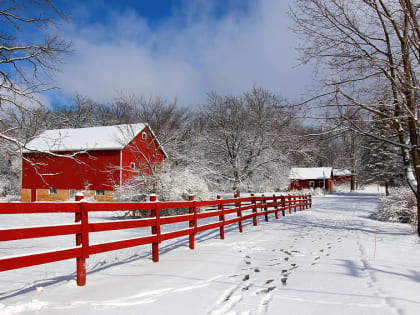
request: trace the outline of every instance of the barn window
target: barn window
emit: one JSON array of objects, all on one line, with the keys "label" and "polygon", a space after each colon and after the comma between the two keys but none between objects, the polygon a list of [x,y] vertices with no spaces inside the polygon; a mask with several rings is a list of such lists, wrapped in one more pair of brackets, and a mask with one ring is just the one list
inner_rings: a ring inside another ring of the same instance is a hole
[{"label": "barn window", "polygon": [[135,162],[131,162],[130,166],[131,168],[131,169],[135,170],[136,169],[136,165]]},{"label": "barn window", "polygon": [[56,195],[57,194],[57,190],[52,188],[49,189],[49,194],[52,195]]},{"label": "barn window", "polygon": [[103,190],[96,190],[95,194],[98,196],[104,196],[105,195],[105,191]]},{"label": "barn window", "polygon": [[309,181],[309,187],[311,188],[315,188],[315,181]]},{"label": "barn window", "polygon": [[76,190],[75,189],[71,189],[70,188],[69,193],[70,198],[74,198],[76,194]]},{"label": "barn window", "polygon": [[143,140],[147,139],[147,133],[145,132],[142,133],[142,138]]}]

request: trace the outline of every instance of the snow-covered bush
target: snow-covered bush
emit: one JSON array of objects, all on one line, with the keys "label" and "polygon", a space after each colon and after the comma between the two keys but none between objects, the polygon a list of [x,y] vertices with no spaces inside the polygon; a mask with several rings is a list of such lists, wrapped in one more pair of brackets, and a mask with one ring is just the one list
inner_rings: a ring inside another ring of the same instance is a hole
[{"label": "snow-covered bush", "polygon": [[383,221],[406,223],[412,224],[413,225],[417,224],[417,219],[416,199],[410,188],[406,187],[400,187],[396,188],[392,188],[390,191],[390,196],[381,196],[378,205],[378,211],[376,215],[378,220]]},{"label": "snow-covered bush", "polygon": [[344,183],[338,184],[338,183],[333,186],[333,191],[336,192],[350,192],[351,188],[351,187],[350,183]]},{"label": "snow-covered bush", "polygon": [[206,200],[210,199],[211,195],[208,188],[207,184],[204,179],[199,176],[192,171],[187,169],[182,170],[172,169],[171,171],[162,173],[160,177],[160,198],[166,201],[183,200],[188,200],[190,194],[194,195],[196,200]]},{"label": "snow-covered bush", "polygon": [[290,194],[299,194],[297,195],[305,194],[309,194],[313,196],[320,196],[326,194],[328,194],[328,192],[324,192],[324,190],[323,189],[318,187],[318,188],[313,189],[309,189],[295,190],[290,191]]},{"label": "snow-covered bush", "polygon": [[[119,201],[134,201],[141,202],[148,201],[150,194],[156,194],[159,201],[177,201],[188,200],[190,194],[194,194],[195,200],[208,200],[212,196],[204,179],[191,170],[178,167],[172,167],[165,165],[162,169],[153,176],[140,174],[136,176],[128,183],[120,187],[116,187],[114,198]],[[170,214],[175,214],[179,211],[164,211],[161,215]],[[134,213],[135,216],[140,213]]]},{"label": "snow-covered bush", "polygon": [[115,198],[120,201],[148,201],[149,194],[156,194],[161,201],[175,201],[188,200],[190,194],[194,195],[196,200],[205,200],[210,198],[210,193],[207,185],[204,179],[199,176],[189,169],[183,169],[166,167],[153,176],[141,175],[136,176],[127,184],[116,188]]},{"label": "snow-covered bush", "polygon": [[6,176],[4,175],[0,175],[0,195],[1,197],[5,196],[10,189],[10,183]]}]

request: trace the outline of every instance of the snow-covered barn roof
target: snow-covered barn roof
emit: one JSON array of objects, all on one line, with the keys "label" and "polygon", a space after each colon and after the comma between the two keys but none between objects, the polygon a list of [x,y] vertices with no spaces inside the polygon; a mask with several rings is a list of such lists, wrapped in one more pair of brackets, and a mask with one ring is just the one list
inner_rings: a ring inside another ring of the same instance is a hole
[{"label": "snow-covered barn roof", "polygon": [[332,167],[318,167],[314,168],[292,168],[290,172],[289,178],[292,179],[296,180],[313,179],[329,179],[331,175]]},{"label": "snow-covered barn roof", "polygon": [[26,152],[37,151],[43,152],[48,151],[54,152],[61,151],[103,150],[118,150],[122,149],[126,146],[148,125],[141,123],[136,124],[130,124],[72,129],[65,129],[47,130],[43,132],[38,136],[30,141],[26,146]]},{"label": "snow-covered barn roof", "polygon": [[351,175],[351,171],[347,169],[334,169],[333,172],[335,177],[348,176],[350,176]]}]

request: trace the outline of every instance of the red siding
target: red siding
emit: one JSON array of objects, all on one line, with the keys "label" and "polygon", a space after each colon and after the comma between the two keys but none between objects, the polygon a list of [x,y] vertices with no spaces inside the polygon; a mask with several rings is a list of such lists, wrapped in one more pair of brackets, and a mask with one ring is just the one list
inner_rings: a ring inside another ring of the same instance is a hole
[{"label": "red siding", "polygon": [[[33,188],[40,189],[44,188],[67,189],[84,189],[88,184],[92,185],[88,189],[97,190],[112,190],[112,186],[119,183],[120,150],[95,150],[88,153],[83,153],[76,156],[77,161],[70,158],[50,156],[43,154],[25,153],[22,163],[22,188]],[[37,164],[36,168],[31,165],[25,158]],[[59,154],[68,154],[72,152],[62,152]]]},{"label": "red siding", "polygon": [[[145,128],[142,132],[125,147],[122,152],[123,183],[139,172],[146,175],[151,175],[154,173],[154,169],[158,168],[165,157],[163,151],[160,149],[158,144],[149,129]],[[135,163],[136,170],[131,170],[131,163]],[[147,138],[143,140],[142,136],[143,132],[147,134]]]},{"label": "red siding", "polygon": [[339,184],[351,183],[351,175],[346,175],[348,176],[334,176],[334,183]]},{"label": "red siding", "polygon": [[310,187],[310,181],[314,181],[315,187],[313,188],[323,188],[325,182],[326,190],[330,192],[332,191],[333,183],[332,179],[330,178],[331,179],[321,180],[317,179],[311,180],[312,179],[298,180],[292,180],[290,183],[290,190],[296,190],[309,189]]}]

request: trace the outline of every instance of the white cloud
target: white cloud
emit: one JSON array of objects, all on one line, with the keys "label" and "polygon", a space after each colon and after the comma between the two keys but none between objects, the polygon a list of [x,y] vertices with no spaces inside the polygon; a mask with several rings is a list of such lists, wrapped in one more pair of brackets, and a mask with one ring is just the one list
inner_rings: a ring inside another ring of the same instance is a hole
[{"label": "white cloud", "polygon": [[69,94],[76,92],[102,102],[110,101],[120,92],[127,92],[147,96],[159,95],[171,101],[176,96],[180,104],[191,105],[205,102],[206,92],[215,91],[220,93],[239,94],[249,89],[254,85],[261,86],[288,97],[296,99],[304,89],[305,82],[309,82],[311,72],[308,68],[293,68],[298,63],[295,59],[296,54],[293,48],[296,44],[293,34],[288,29],[287,2],[274,0],[252,1],[251,9],[246,11],[233,11],[221,17],[216,17],[199,1],[195,1],[193,5],[184,8],[175,16],[156,28],[150,27],[144,19],[133,11],[113,12],[113,22],[107,25],[96,24],[82,27],[73,26],[65,33],[75,44],[76,53],[68,59],[57,79],[62,90]]}]

